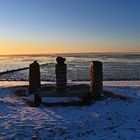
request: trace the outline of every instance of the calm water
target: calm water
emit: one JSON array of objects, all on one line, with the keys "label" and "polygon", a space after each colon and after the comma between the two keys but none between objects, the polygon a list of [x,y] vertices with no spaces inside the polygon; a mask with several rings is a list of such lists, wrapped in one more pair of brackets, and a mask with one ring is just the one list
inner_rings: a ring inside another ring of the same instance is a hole
[{"label": "calm water", "polygon": [[[140,53],[130,54],[119,53],[121,54],[115,53],[108,53],[110,54],[104,53],[95,53],[90,54],[64,54],[61,56],[66,57],[68,66],[68,80],[84,81],[88,81],[89,79],[89,68],[92,61],[96,60],[101,61],[103,62],[103,66],[104,80],[140,80]],[[38,55],[34,56],[32,55],[30,56],[0,56],[0,72],[6,71],[8,70],[17,69],[30,66],[28,65],[35,60],[36,60],[41,64],[48,63],[44,66],[41,66],[41,79],[43,80],[54,81],[55,79],[55,71],[54,66],[55,68],[55,63],[56,55]],[[28,70],[24,70],[22,71],[14,72],[9,74],[5,74],[0,76],[0,80],[28,80]]]}]

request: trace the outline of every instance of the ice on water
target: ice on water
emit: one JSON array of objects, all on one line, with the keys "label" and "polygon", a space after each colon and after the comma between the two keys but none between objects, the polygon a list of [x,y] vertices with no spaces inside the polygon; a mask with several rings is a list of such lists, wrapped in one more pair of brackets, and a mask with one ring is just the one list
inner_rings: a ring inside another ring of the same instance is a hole
[{"label": "ice on water", "polygon": [[[103,62],[103,66],[104,80],[140,80],[140,55],[139,53],[135,54],[133,53],[129,54],[124,53],[118,54],[120,53],[93,53],[91,54],[63,54],[63,56],[67,58],[68,70],[68,80],[75,81],[88,81],[89,79],[89,70],[91,62],[95,60],[101,61]],[[58,55],[29,55],[27,56],[0,56],[0,72],[15,69],[26,67],[35,60],[36,60],[41,64],[48,63],[44,66],[41,66],[41,79],[45,81],[55,81],[55,60],[57,56]],[[26,70],[20,71],[8,74],[5,74],[0,77],[0,80],[28,80],[28,69]]]}]

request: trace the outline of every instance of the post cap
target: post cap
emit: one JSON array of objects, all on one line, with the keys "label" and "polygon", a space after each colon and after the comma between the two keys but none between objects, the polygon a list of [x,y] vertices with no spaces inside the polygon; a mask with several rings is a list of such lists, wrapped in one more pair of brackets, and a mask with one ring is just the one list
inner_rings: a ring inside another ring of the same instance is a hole
[{"label": "post cap", "polygon": [[59,55],[56,59],[57,63],[60,64],[64,64],[64,63],[66,60],[67,59],[60,56]]}]

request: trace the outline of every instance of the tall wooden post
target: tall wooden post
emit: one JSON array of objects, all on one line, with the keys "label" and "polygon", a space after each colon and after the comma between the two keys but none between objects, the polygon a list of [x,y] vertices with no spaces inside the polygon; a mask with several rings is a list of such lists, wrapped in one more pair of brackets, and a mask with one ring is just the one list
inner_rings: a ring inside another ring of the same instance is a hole
[{"label": "tall wooden post", "polygon": [[56,58],[57,63],[55,67],[56,81],[56,86],[58,91],[64,90],[66,88],[67,84],[67,64],[63,63],[67,60],[64,58],[59,56],[58,58],[57,56],[57,60]]},{"label": "tall wooden post", "polygon": [[36,61],[34,61],[31,65],[30,63],[29,70],[29,91],[30,93],[33,92],[35,93],[34,96],[35,103],[39,105],[41,102],[41,96],[40,98],[37,92],[40,88],[41,87],[40,76],[40,67],[38,62]]},{"label": "tall wooden post", "polygon": [[90,92],[92,97],[95,98],[99,98],[101,94],[103,87],[103,82],[102,84],[103,79],[102,64],[102,62],[97,61],[93,61],[90,68]]}]

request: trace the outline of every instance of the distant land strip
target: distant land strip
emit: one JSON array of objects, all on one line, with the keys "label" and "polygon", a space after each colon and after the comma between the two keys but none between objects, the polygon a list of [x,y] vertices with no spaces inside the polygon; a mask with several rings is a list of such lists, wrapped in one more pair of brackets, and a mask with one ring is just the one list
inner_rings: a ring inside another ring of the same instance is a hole
[{"label": "distant land strip", "polygon": [[[0,73],[0,77],[2,75],[11,73],[24,70],[29,69],[29,67],[23,67],[25,68],[14,69],[1,72]],[[39,65],[41,66],[44,66],[49,64],[47,63],[43,64]]]}]

